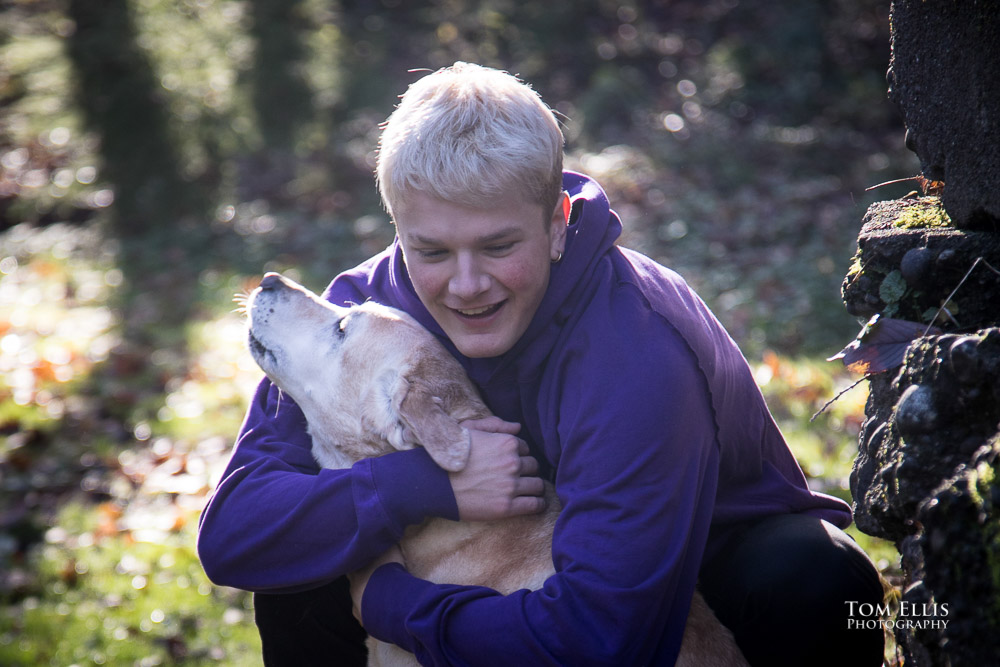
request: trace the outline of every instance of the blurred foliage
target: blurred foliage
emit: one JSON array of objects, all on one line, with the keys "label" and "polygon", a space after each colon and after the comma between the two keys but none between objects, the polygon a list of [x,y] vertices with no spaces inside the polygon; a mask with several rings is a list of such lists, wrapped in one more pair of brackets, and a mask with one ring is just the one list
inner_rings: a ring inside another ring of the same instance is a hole
[{"label": "blurred foliage", "polygon": [[[623,242],[677,269],[700,291],[747,353],[777,418],[815,488],[845,497],[865,392],[858,387],[809,420],[852,379],[834,365],[812,360],[841,349],[857,332],[838,295],[868,203],[906,193],[905,183],[868,193],[869,185],[918,173],[917,160],[903,148],[901,121],[886,100],[884,74],[888,61],[888,3],[881,0],[774,0],[652,0],[525,3],[508,0],[106,0],[10,0],[0,5],[0,438],[0,664],[248,664],[257,651],[245,594],[209,588],[192,557],[193,523],[223,464],[258,372],[243,347],[243,326],[230,301],[268,270],[282,271],[320,291],[332,276],[386,246],[393,234],[371,178],[379,127],[402,91],[423,72],[463,59],[507,69],[529,81],[562,118],[568,145],[567,165],[598,177],[625,223]],[[891,546],[857,536],[890,577],[898,558]]]},{"label": "blurred foliage", "polygon": [[126,239],[144,236],[147,230],[167,226],[198,212],[200,184],[191,182],[182,175],[168,110],[149,53],[140,46],[138,30],[128,0],[108,0],[98,3],[81,0],[68,0],[68,16],[74,26],[66,40],[66,52],[73,66],[72,81],[85,127],[100,137],[99,148],[104,176],[116,189],[116,204],[110,209],[114,235]]},{"label": "blurred foliage", "polygon": [[[194,271],[157,280],[188,260],[199,268],[239,253],[248,236],[266,237],[272,227],[255,212],[338,228],[350,244],[356,220],[367,230],[385,225],[371,176],[379,123],[418,71],[465,59],[505,68],[529,80],[564,118],[571,164],[590,165],[605,151],[634,153],[644,164],[643,174],[621,173],[605,184],[642,248],[682,270],[722,314],[748,349],[827,350],[853,329],[839,310],[839,277],[864,205],[883,193],[865,194],[868,185],[916,173],[916,160],[902,148],[900,121],[885,99],[884,72],[888,58],[886,5],[878,1],[740,3],[735,0],[574,3],[551,7],[508,1],[458,0],[406,3],[392,0],[274,2],[121,0],[82,23],[70,19],[69,9],[90,4],[42,0],[7,3],[4,15],[0,77],[2,176],[0,183],[0,224],[120,218],[119,239],[142,228],[136,248],[126,240],[120,258],[128,287],[141,294],[160,295],[163,282],[171,287],[166,303],[190,303]],[[263,239],[273,257],[285,251],[280,239]],[[344,264],[328,265],[315,278],[324,280]],[[72,48],[90,38],[101,48]],[[189,314],[177,307],[170,311],[181,321]]]},{"label": "blurred foliage", "polygon": [[47,532],[45,546],[34,551],[28,564],[32,567],[40,594],[8,608],[0,627],[0,660],[6,665],[38,665],[105,664],[113,665],[210,664],[251,665],[259,662],[259,639],[252,621],[249,595],[211,586],[189,544],[194,538],[193,528],[178,532],[168,541],[155,543],[136,541],[128,536],[93,536],[101,531],[101,523],[120,511],[113,505],[102,505],[96,513],[88,506],[68,505],[58,517],[59,527]]},{"label": "blurred foliage", "polygon": [[201,302],[206,310],[182,332],[188,354],[180,359],[170,347],[147,353],[122,337],[112,295],[122,289],[122,273],[115,265],[115,247],[91,229],[58,224],[35,230],[19,225],[3,236],[0,251],[0,434],[0,665],[134,664],[254,664],[260,649],[245,593],[210,586],[192,548],[197,517],[209,491],[217,482],[258,372],[242,345],[246,330],[239,316],[221,303],[243,287],[238,278],[206,277]]}]

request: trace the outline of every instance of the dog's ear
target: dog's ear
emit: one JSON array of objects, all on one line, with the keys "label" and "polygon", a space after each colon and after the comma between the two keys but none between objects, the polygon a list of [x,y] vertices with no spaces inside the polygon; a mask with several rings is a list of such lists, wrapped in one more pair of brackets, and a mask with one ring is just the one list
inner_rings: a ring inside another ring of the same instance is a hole
[{"label": "dog's ear", "polygon": [[442,401],[423,380],[418,379],[408,381],[406,390],[399,407],[399,416],[405,427],[402,437],[410,444],[423,446],[438,465],[445,470],[456,472],[463,469],[468,461],[471,445],[469,432],[444,410]]}]

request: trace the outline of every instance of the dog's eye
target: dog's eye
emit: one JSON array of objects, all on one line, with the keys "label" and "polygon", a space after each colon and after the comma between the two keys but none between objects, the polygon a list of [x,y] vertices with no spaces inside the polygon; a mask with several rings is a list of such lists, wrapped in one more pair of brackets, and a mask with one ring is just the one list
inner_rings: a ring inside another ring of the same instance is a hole
[{"label": "dog's eye", "polygon": [[337,325],[336,329],[336,333],[338,337],[344,337],[346,334],[346,330],[347,322],[348,318],[345,317],[340,320]]}]

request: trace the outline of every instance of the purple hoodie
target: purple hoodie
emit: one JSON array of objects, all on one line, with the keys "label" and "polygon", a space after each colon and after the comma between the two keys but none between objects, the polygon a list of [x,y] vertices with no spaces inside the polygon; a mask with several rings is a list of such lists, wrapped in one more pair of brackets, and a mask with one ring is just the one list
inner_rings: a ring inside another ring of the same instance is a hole
[{"label": "purple hoodie", "polygon": [[[555,530],[552,555],[556,571],[541,590],[502,596],[487,588],[432,584],[412,577],[399,565],[382,566],[371,577],[364,598],[365,629],[416,654],[423,664],[646,664],[671,665],[676,659],[700,564],[732,524],[777,513],[806,512],[845,528],[851,512],[842,501],[812,492],[773,421],[742,354],[708,308],[677,274],[636,253],[614,245],[622,226],[599,185],[585,176],[567,171],[563,180],[573,205],[563,261],[553,266],[549,288],[525,334],[507,354],[491,359],[467,359],[458,353],[420,302],[408,278],[398,243],[332,282],[325,296],[337,304],[371,299],[406,310],[444,342],[480,388],[488,405],[499,417],[524,425],[520,434],[554,480],[563,508]],[[256,591],[295,591],[319,585],[367,564],[399,539],[406,527],[431,516],[458,517],[448,478],[421,449],[395,453],[342,470],[318,470],[299,409],[264,380],[254,398],[227,471],[202,517],[198,550],[207,574],[217,583]]]}]

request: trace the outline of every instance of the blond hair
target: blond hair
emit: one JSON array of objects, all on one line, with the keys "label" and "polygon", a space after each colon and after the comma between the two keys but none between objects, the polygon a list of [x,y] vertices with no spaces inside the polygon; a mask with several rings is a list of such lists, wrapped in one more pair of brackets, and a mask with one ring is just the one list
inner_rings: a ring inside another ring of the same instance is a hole
[{"label": "blond hair", "polygon": [[405,205],[407,195],[417,192],[459,205],[482,209],[493,206],[519,192],[524,201],[542,205],[547,219],[562,190],[563,135],[553,113],[530,86],[505,72],[469,63],[459,62],[423,77],[411,85],[383,127],[378,150],[376,177],[383,203],[391,215]]}]

